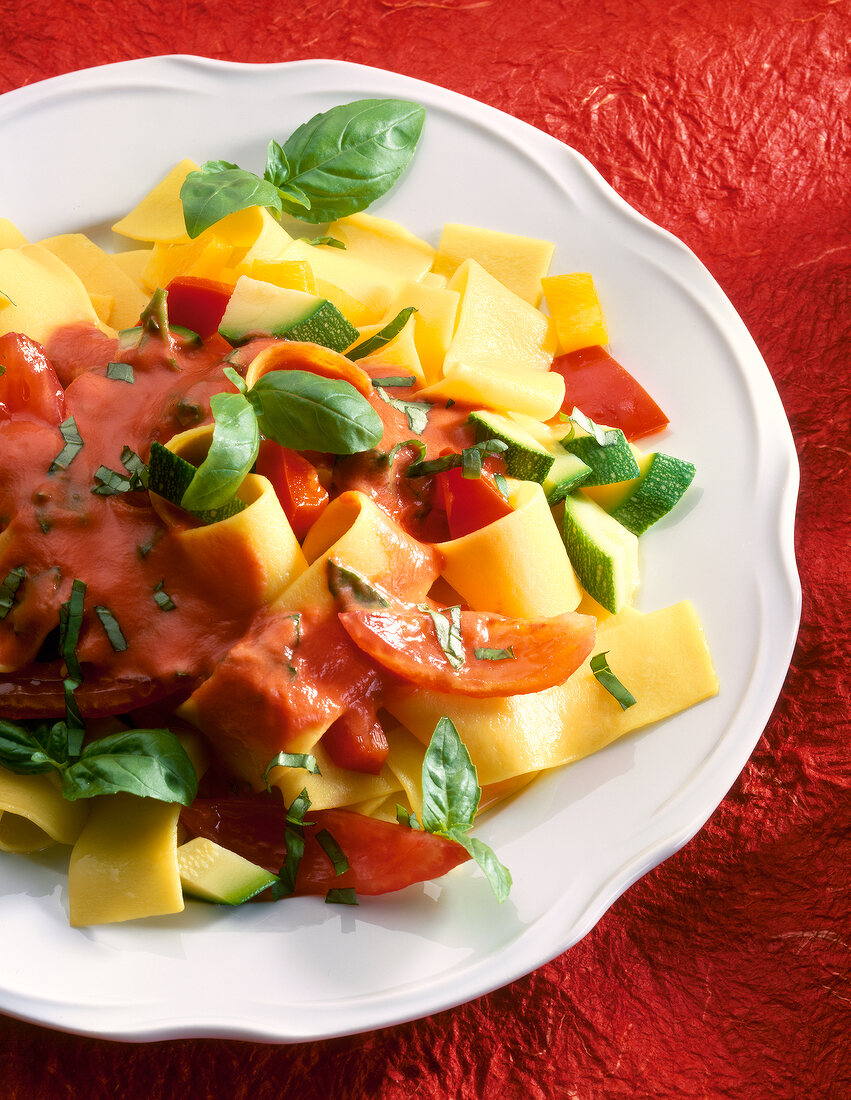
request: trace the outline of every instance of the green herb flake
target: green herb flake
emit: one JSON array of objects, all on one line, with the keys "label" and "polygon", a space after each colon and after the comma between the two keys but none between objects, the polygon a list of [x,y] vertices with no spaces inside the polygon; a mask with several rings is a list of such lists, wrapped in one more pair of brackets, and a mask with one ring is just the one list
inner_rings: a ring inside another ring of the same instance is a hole
[{"label": "green herb flake", "polygon": [[0,585],[0,620],[4,619],[11,610],[15,601],[17,592],[27,575],[24,566],[18,566],[9,571]]},{"label": "green herb flake", "polygon": [[595,655],[590,662],[590,668],[596,679],[607,692],[613,696],[624,711],[638,701],[620,681],[610,668],[606,659],[608,651]]},{"label": "green herb flake", "polygon": [[[412,314],[417,312],[415,307],[405,307],[385,326],[371,337],[349,350],[345,356],[354,362],[375,353],[395,339],[404,328]],[[392,384],[384,380],[383,385]]]},{"label": "green herb flake", "polygon": [[298,868],[304,852],[304,817],[311,804],[307,791],[303,789],[287,810],[285,834],[286,848],[286,858],[279,872],[279,881],[272,886],[273,897],[277,900],[291,895],[295,889]]},{"label": "green herb flake", "polygon": [[166,612],[176,609],[177,605],[168,593],[164,591],[164,579],[159,581],[153,592],[153,598],[160,610]]},{"label": "green herb flake", "polygon": [[82,580],[73,579],[70,598],[59,607],[59,651],[68,671],[68,677],[79,684],[83,678],[79,662],[75,653],[83,620],[84,601],[87,586]]},{"label": "green herb flake", "polygon": [[509,489],[507,481],[504,475],[500,473],[496,473],[494,476],[494,482],[498,491],[507,501],[509,498]]},{"label": "green herb flake", "polygon": [[321,775],[317,760],[312,754],[279,752],[268,764],[264,773],[264,780],[267,790],[271,790],[269,776],[272,770],[277,767],[299,768],[307,771],[311,774]]},{"label": "green herb flake", "polygon": [[569,417],[572,422],[593,437],[600,446],[609,446],[617,443],[620,438],[620,432],[615,429],[607,429],[598,425],[575,407]]},{"label": "green herb flake", "polygon": [[325,246],[345,250],[347,245],[342,241],[331,236],[320,236],[312,238],[304,237],[298,239],[314,247]]},{"label": "green herb flake", "polygon": [[516,659],[513,649],[513,647],[503,648],[489,648],[485,647],[481,648],[474,648],[474,654],[477,659],[493,661],[512,660]]},{"label": "green herb flake", "polygon": [[389,405],[406,416],[409,429],[420,436],[428,425],[428,415],[432,407],[431,403],[411,401],[390,397],[383,388],[378,387],[377,392],[381,399]]},{"label": "green herb flake", "polygon": [[109,609],[102,605],[95,605],[94,610],[102,624],[112,647],[115,652],[121,652],[127,650],[127,642],[115,617]]},{"label": "green herb flake", "polygon": [[71,415],[59,425],[59,430],[65,444],[49,468],[48,473],[52,474],[58,471],[67,469],[70,464],[82,448],[84,444],[79,432],[74,416]]},{"label": "green herb flake", "polygon": [[340,875],[348,871],[350,866],[348,860],[339,845],[330,832],[326,829],[322,829],[316,833],[316,839],[331,862],[336,875]]},{"label": "green herb flake", "polygon": [[325,899],[326,904],[340,904],[356,906],[359,902],[354,888],[333,888],[328,890]]},{"label": "green herb flake", "polygon": [[414,829],[421,829],[415,812],[409,811],[404,807],[397,803],[395,808],[397,821],[400,825]]},{"label": "green herb flake", "polygon": [[106,371],[106,377],[112,379],[121,381],[132,384],[135,383],[133,366],[127,362],[114,361],[108,363]]},{"label": "green herb flake", "polygon": [[448,616],[442,611],[424,605],[420,608],[427,613],[433,622],[438,641],[445,656],[450,665],[457,671],[465,664],[466,657],[461,634],[461,608],[457,605],[444,609]]},{"label": "green herb flake", "polygon": [[410,375],[388,376],[371,379],[373,388],[390,388],[394,387],[405,388],[413,387],[416,381],[415,376]]}]

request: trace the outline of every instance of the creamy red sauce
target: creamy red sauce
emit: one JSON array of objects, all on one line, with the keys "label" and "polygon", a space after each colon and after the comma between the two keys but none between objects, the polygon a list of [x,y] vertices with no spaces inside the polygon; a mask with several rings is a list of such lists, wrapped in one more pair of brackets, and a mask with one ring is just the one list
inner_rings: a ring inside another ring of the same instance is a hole
[{"label": "creamy red sauce", "polygon": [[[45,350],[66,390],[67,413],[74,417],[84,445],[65,470],[47,471],[65,443],[57,427],[13,416],[0,424],[0,580],[19,565],[28,573],[10,613],[0,623],[0,713],[10,717],[62,715],[64,700],[55,643],[61,605],[69,598],[74,578],[86,582],[85,615],[77,650],[85,678],[77,696],[84,714],[121,713],[161,695],[178,702],[203,682],[239,641],[236,656],[252,650],[241,688],[247,713],[255,704],[251,689],[270,671],[262,666],[272,633],[287,626],[271,625],[258,606],[262,579],[252,556],[210,564],[214,579],[218,568],[222,584],[211,584],[209,569],[202,578],[181,546],[178,531],[165,525],[143,491],[104,496],[93,494],[99,466],[123,473],[122,451],[127,445],[147,461],[152,441],[166,442],[179,431],[210,420],[209,401],[212,394],[234,388],[222,374],[223,356],[231,349],[216,336],[203,347],[182,347],[173,352],[153,336],[132,350],[120,350],[116,342],[87,327],[59,329]],[[375,691],[375,673],[352,674],[355,648],[335,622],[306,624],[298,690],[289,685],[285,704],[293,730],[301,729]],[[446,538],[445,516],[433,509],[431,479],[405,479],[405,468],[420,455],[412,447],[401,449],[392,465],[373,451],[333,463],[332,496],[353,488],[369,495],[415,538]],[[433,408],[423,437],[429,458],[472,443],[466,408]],[[403,413],[374,394],[370,398],[385,426],[382,452],[416,436]],[[106,607],[121,629],[127,648],[116,652],[94,608]],[[132,365],[134,383],[107,377],[107,365],[116,360]],[[164,612],[154,598],[158,589],[168,594],[176,607]],[[406,400],[416,399],[412,389],[397,388],[386,392]]]}]

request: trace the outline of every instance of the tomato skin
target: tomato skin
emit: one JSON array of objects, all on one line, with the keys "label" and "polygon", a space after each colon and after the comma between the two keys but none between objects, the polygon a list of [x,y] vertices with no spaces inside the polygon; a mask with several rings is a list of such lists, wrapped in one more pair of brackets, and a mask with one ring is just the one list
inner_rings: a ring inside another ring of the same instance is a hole
[{"label": "tomato skin", "polygon": [[38,420],[57,427],[63,422],[67,415],[65,393],[52,366],[40,345],[23,334],[7,333],[0,337],[0,367],[4,368],[0,376],[0,421],[14,417]]},{"label": "tomato skin", "polygon": [[[423,831],[371,818],[345,810],[327,810],[308,813],[304,829],[305,849],[296,880],[296,895],[324,895],[329,889],[351,887],[364,896],[388,893],[419,882],[439,877],[469,858],[467,852],[456,843]],[[284,804],[278,794],[262,794],[216,799],[196,799],[191,806],[181,810],[181,823],[194,835],[208,838],[274,873],[278,873],[286,856],[286,816]],[[316,833],[324,828],[329,831],[347,857],[351,869],[337,876],[328,858],[316,839]]]},{"label": "tomato skin", "polygon": [[668,417],[637,381],[601,347],[590,347],[555,358],[551,368],[564,378],[566,390],[562,410],[569,414],[575,406],[597,423],[622,430],[627,439],[632,441],[661,430],[669,423]]},{"label": "tomato skin", "polygon": [[[4,674],[0,689],[0,716],[13,720],[60,718],[65,714],[64,681],[59,661],[30,665],[13,673]],[[92,680],[85,681],[75,690],[75,698],[83,716],[87,718],[105,717],[124,713],[170,697],[173,706],[175,693],[173,685],[153,680],[143,675],[128,676],[111,676],[100,683]]]},{"label": "tomato skin", "polygon": [[371,709],[354,707],[333,722],[323,735],[321,742],[336,766],[350,770],[375,775],[380,773],[389,753],[389,746],[384,730]]},{"label": "tomato skin", "polygon": [[[452,668],[439,642],[431,615],[418,609],[386,610],[351,608],[338,614],[342,625],[359,648],[388,671],[418,688],[473,697],[493,697],[538,692],[565,682],[589,654],[594,645],[596,620],[591,616],[570,613],[547,620],[512,619],[486,612],[460,611],[460,628],[465,658],[460,669]],[[475,649],[511,650],[513,657],[500,659],[476,658]]]},{"label": "tomato skin", "polygon": [[439,487],[436,493],[436,501],[442,501],[446,514],[451,539],[456,539],[481,529],[489,524],[510,514],[513,510],[510,504],[500,492],[488,470],[484,468],[479,478],[464,478],[462,468],[458,466],[435,475]]},{"label": "tomato skin", "polygon": [[179,276],[172,280],[167,287],[167,305],[169,321],[173,324],[178,324],[190,329],[205,339],[216,333],[232,293],[232,287],[227,284],[207,279],[188,276]]},{"label": "tomato skin", "polygon": [[328,505],[329,497],[327,489],[321,484],[316,467],[297,451],[282,447],[273,441],[264,439],[261,443],[257,461],[257,472],[269,479],[273,486],[286,516],[298,540],[302,541],[310,528]]}]

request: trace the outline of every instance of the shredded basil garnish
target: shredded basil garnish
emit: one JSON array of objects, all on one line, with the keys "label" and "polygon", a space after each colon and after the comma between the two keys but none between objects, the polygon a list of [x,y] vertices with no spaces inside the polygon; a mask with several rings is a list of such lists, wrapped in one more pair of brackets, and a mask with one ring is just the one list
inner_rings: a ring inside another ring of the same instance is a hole
[{"label": "shredded basil garnish", "polygon": [[474,649],[474,654],[477,659],[494,661],[509,660],[517,659],[512,647],[505,648],[490,648],[486,647],[480,648],[478,647]]},{"label": "shredded basil garnish", "polygon": [[65,444],[49,468],[48,473],[52,474],[56,472],[67,468],[82,448],[84,444],[73,415],[71,415],[58,427]]},{"label": "shredded basil garnish", "polygon": [[325,899],[326,904],[334,904],[357,905],[359,904],[356,893],[355,888],[333,888],[328,890]]},{"label": "shredded basil garnish", "polygon": [[406,471],[406,477],[416,477],[427,476],[461,466],[465,477],[476,478],[481,476],[482,464],[482,455],[486,453],[499,454],[507,449],[507,444],[497,439],[490,439],[473,445],[459,453],[453,453],[434,459],[412,463]]},{"label": "shredded basil garnish", "polygon": [[383,388],[377,387],[377,393],[387,404],[406,415],[409,429],[421,435],[427,426],[428,422],[428,414],[432,407],[430,403],[426,402],[407,401],[391,397],[387,394]]},{"label": "shredded basil garnish", "polygon": [[133,384],[135,380],[133,368],[131,364],[124,362],[114,361],[107,364],[106,377],[112,379],[123,381],[127,383]]},{"label": "shredded basil garnish", "polygon": [[153,598],[160,609],[165,612],[176,609],[177,605],[173,600],[168,593],[164,591],[164,579],[159,582],[153,591]]},{"label": "shredded basil garnish", "polygon": [[349,870],[350,865],[347,858],[337,842],[330,832],[325,828],[316,833],[316,839],[328,857],[332,864],[336,875],[342,874]]},{"label": "shredded basil garnish", "polygon": [[272,886],[273,896],[276,900],[291,895],[295,889],[298,868],[304,852],[304,817],[311,804],[307,791],[303,789],[288,809],[286,819],[285,838],[287,854],[279,873],[279,881]]},{"label": "shredded basil garnish", "polygon": [[409,446],[414,446],[418,451],[420,457],[417,461],[423,461],[427,452],[426,444],[421,440],[411,439],[405,441],[401,441],[394,445],[392,449],[388,452],[387,459],[389,465],[392,465],[398,452],[403,449]]},{"label": "shredded basil garnish", "polygon": [[606,660],[608,651],[595,655],[590,662],[590,668],[595,677],[604,689],[614,697],[624,711],[637,702],[635,698],[613,673]]},{"label": "shredded basil garnish", "polygon": [[421,828],[417,819],[415,811],[410,812],[404,807],[397,803],[396,806],[396,812],[397,822],[402,825],[415,829]]},{"label": "shredded basil garnish", "polygon": [[464,665],[466,658],[461,633],[461,610],[459,605],[452,606],[443,610],[448,613],[449,618],[441,611],[424,605],[420,608],[427,613],[432,620],[439,643],[449,664],[457,671]]},{"label": "shredded basil garnish", "polygon": [[301,768],[312,774],[321,775],[317,760],[312,754],[302,753],[298,754],[281,751],[268,764],[264,773],[264,781],[268,790],[272,790],[269,783],[269,775],[275,767]]},{"label": "shredded basil garnish", "polygon": [[95,605],[94,610],[102,624],[107,635],[107,637],[114,651],[121,652],[127,649],[127,642],[115,617],[109,609],[102,605]]},{"label": "shredded basil garnish", "polygon": [[509,490],[507,481],[504,475],[500,473],[494,474],[494,482],[498,491],[507,501],[509,497]]},{"label": "shredded basil garnish", "polygon": [[416,307],[405,307],[388,324],[370,338],[346,352],[347,359],[355,361],[372,354],[388,344],[400,333],[407,323],[411,315],[416,311]]},{"label": "shredded basil garnish", "polygon": [[615,429],[607,429],[598,425],[575,407],[570,415],[570,420],[592,436],[600,446],[607,446],[617,443],[621,434]]},{"label": "shredded basil garnish", "polygon": [[26,569],[22,566],[18,566],[9,571],[0,585],[0,620],[4,619],[11,609],[14,603],[18,589],[26,577]]},{"label": "shredded basil garnish", "polygon": [[83,679],[80,665],[76,654],[76,650],[83,619],[83,612],[86,584],[78,579],[73,579],[70,598],[60,606],[59,613],[60,623],[59,652],[68,670],[68,676],[79,684]]},{"label": "shredded basil garnish", "polygon": [[416,381],[415,375],[405,375],[403,376],[388,376],[380,378],[372,378],[372,384],[374,388],[396,387],[403,388],[407,388],[412,387]]}]

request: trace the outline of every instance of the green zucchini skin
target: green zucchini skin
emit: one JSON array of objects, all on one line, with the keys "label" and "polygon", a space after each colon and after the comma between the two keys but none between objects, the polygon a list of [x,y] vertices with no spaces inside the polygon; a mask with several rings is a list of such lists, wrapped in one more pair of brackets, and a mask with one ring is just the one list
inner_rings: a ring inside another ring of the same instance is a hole
[{"label": "green zucchini skin", "polygon": [[674,508],[691,484],[696,474],[696,468],[692,463],[657,452],[652,455],[650,462],[637,482],[630,496],[611,512],[611,516],[636,535],[640,535]]},{"label": "green zucchini skin", "polygon": [[562,440],[561,446],[567,451],[581,459],[589,468],[589,474],[583,483],[586,487],[613,484],[637,478],[640,473],[640,469],[624,433],[617,429],[612,429],[611,434],[616,436],[613,442],[602,445],[591,435],[580,435]]},{"label": "green zucchini skin", "polygon": [[562,535],[569,558],[581,585],[588,594],[612,614],[617,614],[631,599],[638,585],[639,575],[637,537],[606,512],[595,502],[580,495],[569,495],[565,500]]},{"label": "green zucchini skin", "polygon": [[507,449],[502,454],[507,475],[518,480],[536,481],[540,483],[544,481],[553,465],[555,457],[530,434],[507,418],[497,413],[486,411],[477,411],[470,414],[469,421],[475,426],[477,442],[496,439],[506,444]]}]

